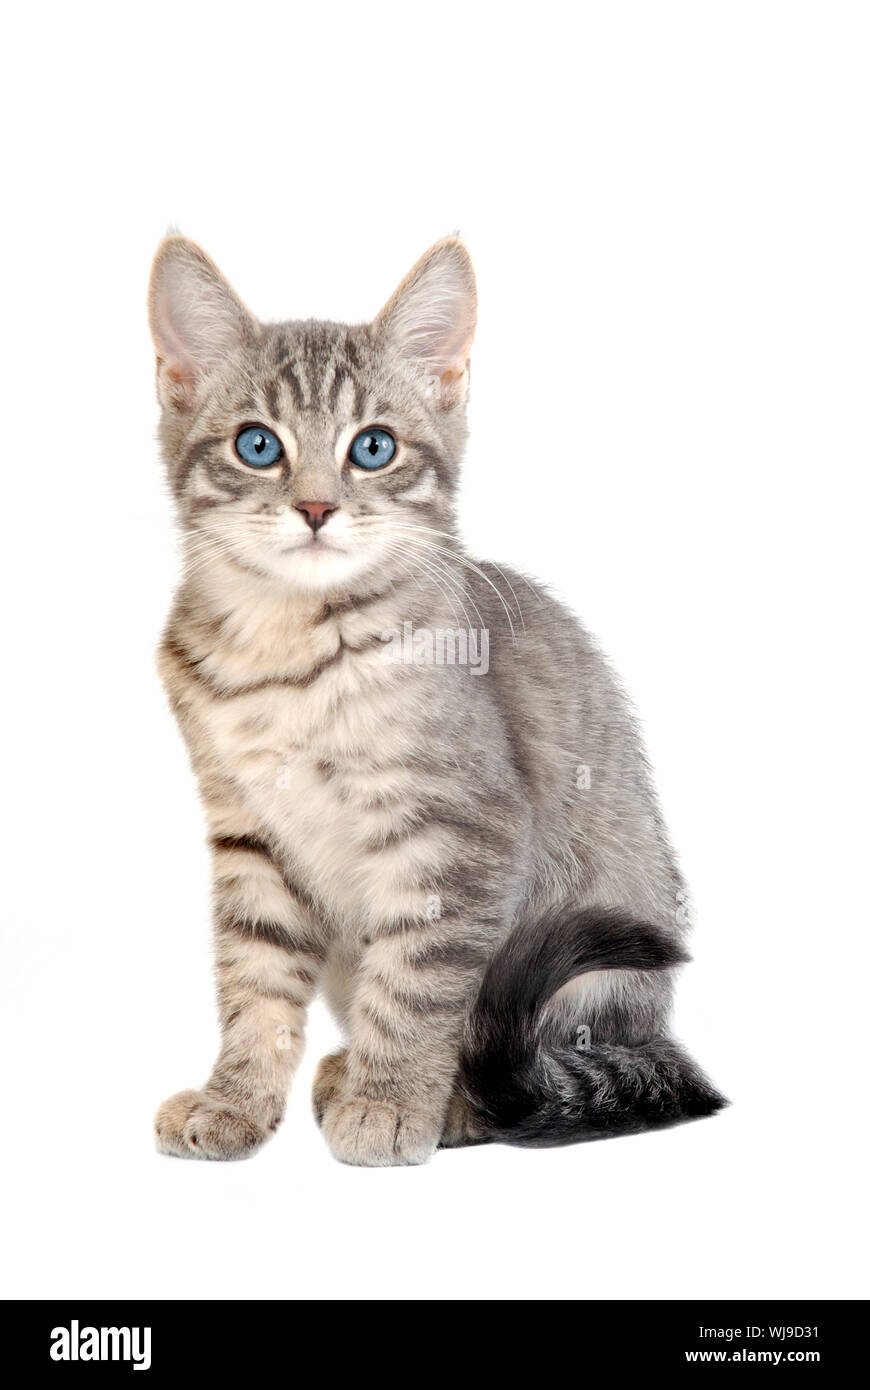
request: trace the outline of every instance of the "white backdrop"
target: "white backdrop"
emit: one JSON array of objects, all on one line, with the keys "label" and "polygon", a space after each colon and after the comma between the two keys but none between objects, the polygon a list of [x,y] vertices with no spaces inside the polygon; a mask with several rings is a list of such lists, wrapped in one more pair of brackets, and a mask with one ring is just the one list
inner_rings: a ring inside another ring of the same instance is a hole
[{"label": "white backdrop", "polygon": [[[438,4],[152,3],[17,8],[1,93],[6,149],[3,285],[5,698],[4,1099],[4,1288],[9,1296],[536,1299],[866,1295],[860,1225],[866,1213],[866,702],[863,595],[868,351],[868,23],[866,6],[841,3]],[[546,1153],[490,1148],[438,1155],[426,1169],[363,1171],[333,1163],[309,1114],[310,1072],[335,1035],[319,1011],[284,1129],[256,1159],[237,1165],[184,1164],[153,1153],[150,1116],[165,1094],[204,1080],[216,1049],[203,824],[184,754],[152,668],[178,565],[154,439],[156,415],[144,298],[150,256],[169,222],[202,242],[261,316],[369,317],[428,243],[459,228],[476,258],[481,302],[462,524],[473,548],[547,579],[576,607],[615,660],[642,714],[663,801],[696,901],[695,961],[681,979],[677,1030],[735,1104],[716,1120],[660,1134]]]}]

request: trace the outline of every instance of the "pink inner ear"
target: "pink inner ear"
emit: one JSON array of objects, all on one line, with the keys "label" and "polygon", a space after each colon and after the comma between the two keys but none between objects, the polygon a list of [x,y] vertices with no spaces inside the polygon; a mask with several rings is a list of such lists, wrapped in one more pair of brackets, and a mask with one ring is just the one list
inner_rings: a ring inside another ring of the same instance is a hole
[{"label": "pink inner ear", "polygon": [[442,373],[442,381],[445,383],[453,382],[458,380],[465,375],[468,369],[468,358],[463,361],[457,360]]},{"label": "pink inner ear", "polygon": [[190,384],[193,379],[193,372],[181,362],[176,360],[170,360],[165,363],[165,374],[168,379],[174,383],[183,384]]},{"label": "pink inner ear", "polygon": [[172,309],[175,298],[171,286],[164,286],[156,299],[153,316],[153,328],[158,347],[158,361],[162,374],[176,382],[190,381],[194,374],[194,366],[189,353],[185,348],[184,342],[173,321]]},{"label": "pink inner ear", "polygon": [[195,244],[183,238],[172,236],[162,243],[155,258],[149,292],[149,315],[158,362],[158,382],[165,399],[182,408],[191,404],[201,377],[218,366],[240,341],[252,334],[255,322],[214,264]]},{"label": "pink inner ear", "polygon": [[446,383],[458,380],[465,373],[476,321],[476,297],[473,273],[467,253],[460,243],[449,240],[432,248],[410,272],[379,316],[379,321],[398,353]]},{"label": "pink inner ear", "polygon": [[439,375],[460,374],[464,369],[473,334],[473,317],[466,299],[449,278],[440,280],[432,276],[433,283],[408,296],[409,302],[399,316],[399,334],[407,354],[430,362]]},{"label": "pink inner ear", "polygon": [[179,408],[184,408],[190,404],[195,394],[196,380],[194,372],[182,361],[170,358],[158,358],[158,380],[166,396]]}]

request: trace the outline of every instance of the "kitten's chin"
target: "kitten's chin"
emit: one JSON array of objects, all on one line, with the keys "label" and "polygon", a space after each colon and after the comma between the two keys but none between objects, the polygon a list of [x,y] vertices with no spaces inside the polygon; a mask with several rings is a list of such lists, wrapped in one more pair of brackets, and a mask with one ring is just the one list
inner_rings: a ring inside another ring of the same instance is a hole
[{"label": "kitten's chin", "polygon": [[284,547],[263,557],[263,566],[271,576],[292,589],[319,592],[326,592],[344,588],[367,573],[376,564],[376,556],[349,551],[335,544],[319,543]]}]

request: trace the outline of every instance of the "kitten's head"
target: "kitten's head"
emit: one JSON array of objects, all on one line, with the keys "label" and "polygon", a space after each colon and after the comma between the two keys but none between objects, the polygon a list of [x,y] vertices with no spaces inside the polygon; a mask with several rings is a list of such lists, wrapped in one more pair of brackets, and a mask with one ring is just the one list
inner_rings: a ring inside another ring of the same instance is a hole
[{"label": "kitten's head", "polygon": [[204,252],[185,237],[170,236],[160,245],[152,271],[149,300],[151,330],[155,343],[164,453],[196,566],[226,560],[298,589],[333,592],[369,582],[376,571],[397,572],[414,555],[425,557],[453,526],[457,467],[464,441],[468,359],[476,318],[475,282],[468,251],[455,237],[439,242],[416,264],[372,324],[349,326],[317,321],[262,324],[248,311]]}]

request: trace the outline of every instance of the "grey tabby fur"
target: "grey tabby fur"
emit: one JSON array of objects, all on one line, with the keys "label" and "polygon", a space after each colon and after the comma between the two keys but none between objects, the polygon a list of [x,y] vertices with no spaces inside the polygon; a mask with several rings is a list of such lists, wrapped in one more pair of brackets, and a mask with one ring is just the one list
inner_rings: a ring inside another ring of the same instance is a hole
[{"label": "grey tabby fur", "polygon": [[[562,1142],[710,1113],[721,1099],[666,1034],[673,966],[681,960],[683,886],[665,833],[635,726],[609,667],[575,617],[534,582],[467,555],[457,535],[456,496],[476,302],[473,270],[463,243],[447,238],[426,253],[372,325],[257,322],[198,246],[173,235],[158,250],[150,286],[150,319],[157,352],[162,448],[185,536],[186,566],[160,651],[161,672],[199,781],[211,832],[221,1052],[206,1085],[166,1100],[155,1119],[159,1146],[167,1154],[227,1159],[249,1155],[278,1125],[301,1050],[307,1005],[320,990],[346,1033],[346,1048],[320,1063],[314,1111],[335,1157],[371,1166],[423,1162],[438,1146],[487,1141]],[[388,467],[368,473],[347,459],[352,438],[372,425],[391,431],[399,447]],[[241,427],[266,426],[283,443],[284,457],[266,470],[246,466],[233,447]],[[395,660],[394,632],[448,634],[458,661]],[[488,631],[488,664],[463,660],[458,630],[469,628],[477,657]],[[330,510],[316,532],[298,506],[316,503]]]}]

